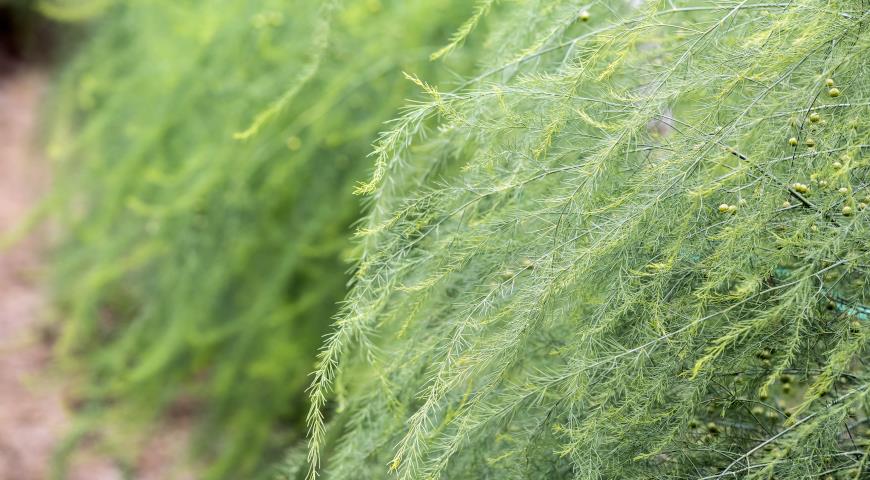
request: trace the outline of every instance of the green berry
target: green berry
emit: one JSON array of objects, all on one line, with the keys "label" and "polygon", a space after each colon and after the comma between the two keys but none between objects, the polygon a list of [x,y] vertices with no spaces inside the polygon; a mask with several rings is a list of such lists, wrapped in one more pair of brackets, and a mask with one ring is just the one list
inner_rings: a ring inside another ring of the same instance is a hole
[{"label": "green berry", "polygon": [[809,119],[811,123],[817,123],[821,120],[821,116],[816,112],[813,112],[809,115]]},{"label": "green berry", "polygon": [[840,92],[838,88],[831,88],[828,93],[830,97],[835,98],[839,96],[840,94]]}]

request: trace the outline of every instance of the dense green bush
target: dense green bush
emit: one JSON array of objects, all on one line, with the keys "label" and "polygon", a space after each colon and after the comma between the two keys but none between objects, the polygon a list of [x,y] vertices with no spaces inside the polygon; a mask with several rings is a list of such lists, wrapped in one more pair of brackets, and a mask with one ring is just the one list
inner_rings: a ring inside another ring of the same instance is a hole
[{"label": "dense green bush", "polygon": [[479,73],[460,86],[417,82],[432,100],[413,105],[380,137],[373,179],[358,190],[371,195],[369,213],[359,229],[362,252],[350,294],[323,351],[311,390],[309,477],[323,468],[325,478],[475,479],[868,478],[870,438],[867,357],[870,286],[868,274],[870,155],[870,6],[859,0],[731,1],[610,1],[528,0],[498,4],[486,0],[457,36],[483,37]]},{"label": "dense green bush", "polygon": [[153,421],[151,414],[186,409],[200,422],[197,446],[213,463],[207,475],[214,478],[245,478],[268,463],[263,457],[299,437],[305,389],[320,339],[346,290],[350,226],[360,211],[351,191],[371,164],[366,158],[378,131],[416,89],[400,72],[432,72],[428,56],[472,10],[461,0],[350,0],[346,2],[213,0],[136,0],[112,5],[94,28],[93,36],[64,71],[55,95],[49,152],[56,165],[56,187],[49,205],[61,238],[52,262],[62,330],[58,346],[68,369],[86,385],[76,394],[93,425]]}]

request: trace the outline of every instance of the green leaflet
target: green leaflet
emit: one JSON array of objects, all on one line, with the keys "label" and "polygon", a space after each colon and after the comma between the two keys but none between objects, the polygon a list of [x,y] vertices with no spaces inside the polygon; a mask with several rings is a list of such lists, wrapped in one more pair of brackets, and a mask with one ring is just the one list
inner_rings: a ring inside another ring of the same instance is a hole
[{"label": "green leaflet", "polygon": [[[868,277],[870,150],[869,11],[860,1],[732,2],[586,2],[529,0],[499,7],[484,19],[489,30],[477,75],[468,75],[459,87],[420,82],[431,101],[412,105],[380,138],[373,181],[359,189],[372,200],[360,230],[361,254],[353,288],[322,351],[312,385],[309,418],[309,478],[483,478],[520,479],[861,478],[867,474],[868,416],[867,329],[856,306],[870,304]],[[328,423],[333,389],[339,391],[340,412]],[[576,21],[581,10],[589,10],[588,22]],[[829,77],[839,91],[830,95]]]}]

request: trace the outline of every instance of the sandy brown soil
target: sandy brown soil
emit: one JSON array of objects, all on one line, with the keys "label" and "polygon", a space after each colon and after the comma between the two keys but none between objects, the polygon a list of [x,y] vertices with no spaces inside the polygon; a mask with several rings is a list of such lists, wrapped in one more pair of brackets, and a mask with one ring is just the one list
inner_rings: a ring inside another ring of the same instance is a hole
[{"label": "sandy brown soil", "polygon": [[[47,303],[40,283],[41,273],[40,253],[44,251],[41,232],[37,231],[6,251],[0,251],[0,480],[40,480],[50,478],[51,459],[57,445],[69,428],[71,420],[62,392],[68,388],[53,371],[51,347],[38,333],[46,321]],[[0,237],[22,221],[39,201],[49,183],[46,166],[40,159],[36,136],[39,106],[46,90],[47,76],[43,71],[21,67],[0,77]],[[183,420],[174,426],[163,428],[146,442],[143,455],[137,461],[134,478],[144,480],[194,478],[182,464],[187,427]],[[85,451],[75,456],[68,480],[111,480],[124,478],[119,468],[107,456]]]}]

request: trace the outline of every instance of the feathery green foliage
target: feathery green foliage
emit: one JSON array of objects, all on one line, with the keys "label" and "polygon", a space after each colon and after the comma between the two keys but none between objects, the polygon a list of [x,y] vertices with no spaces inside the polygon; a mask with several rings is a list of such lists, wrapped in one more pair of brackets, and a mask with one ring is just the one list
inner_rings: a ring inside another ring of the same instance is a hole
[{"label": "feathery green foliage", "polygon": [[366,155],[383,122],[393,116],[415,87],[401,76],[402,69],[431,72],[427,56],[471,10],[458,0],[353,0],[344,2],[211,0],[207,1],[139,0],[115,4],[95,29],[93,37],[65,72],[58,89],[50,153],[57,165],[57,186],[51,201],[61,238],[53,264],[63,330],[58,347],[71,368],[87,385],[78,394],[102,424],[123,422],[183,406],[203,424],[197,435],[200,451],[217,459],[208,471],[209,478],[244,478],[265,465],[264,456],[300,437],[305,385],[322,335],[346,290],[349,225],[360,213],[352,185],[365,175]]},{"label": "feathery green foliage", "polygon": [[[479,74],[456,87],[414,79],[431,100],[410,105],[376,143],[373,179],[358,190],[371,195],[368,214],[358,231],[362,253],[349,296],[321,355],[311,388],[309,475],[333,479],[379,478],[428,479],[867,478],[870,450],[867,350],[870,295],[870,208],[870,4],[862,0],[724,1],[621,1],[526,0],[495,5],[485,1],[448,46],[448,52],[462,42],[484,44]],[[491,30],[482,42],[471,29],[480,23]],[[323,417],[334,408],[335,417],[328,426]]]}]

